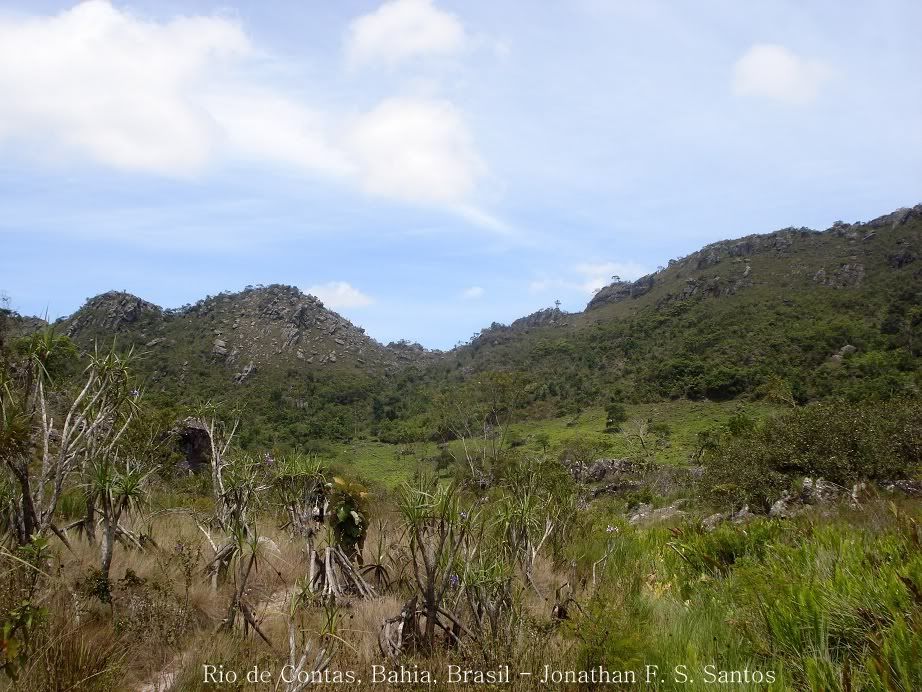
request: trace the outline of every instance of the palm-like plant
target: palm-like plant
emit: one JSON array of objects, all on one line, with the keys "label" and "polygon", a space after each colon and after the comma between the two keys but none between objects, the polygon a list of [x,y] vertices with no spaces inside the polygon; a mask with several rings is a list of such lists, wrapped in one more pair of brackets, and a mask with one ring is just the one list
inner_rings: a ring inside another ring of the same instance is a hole
[{"label": "palm-like plant", "polygon": [[370,560],[363,565],[359,571],[363,575],[373,578],[378,587],[389,588],[391,581],[390,569],[387,564],[390,558],[390,546],[387,541],[388,529],[388,521],[379,518],[376,523],[376,540]]},{"label": "palm-like plant", "polygon": [[87,486],[89,496],[94,498],[103,531],[103,538],[100,548],[100,567],[103,578],[108,579],[116,540],[122,538],[137,543],[128,530],[120,525],[121,516],[137,511],[146,494],[146,482],[155,469],[144,469],[140,463],[130,458],[121,458],[116,456],[98,458],[90,467]]},{"label": "palm-like plant", "polygon": [[[73,357],[75,350],[70,340],[49,329],[35,334],[17,345],[18,360],[7,368],[0,384],[0,400],[2,407],[0,438],[4,461],[17,488],[9,514],[14,525],[14,534],[18,544],[27,544],[34,536],[53,531],[66,542],[66,534],[54,524],[54,514],[66,483],[75,471],[86,468],[90,460],[112,453],[132,418],[134,407],[133,389],[130,384],[131,353],[120,355],[114,346],[107,351],[96,350],[83,373],[81,386],[72,396],[54,378]],[[37,454],[41,462],[35,467],[33,456]]]},{"label": "palm-like plant", "polygon": [[298,454],[290,454],[278,459],[273,469],[272,489],[276,500],[286,514],[286,523],[282,526],[290,529],[294,534],[302,536],[307,540],[309,553],[313,550],[314,537],[323,521],[327,498],[329,492],[325,465],[315,457]]},{"label": "palm-like plant", "polygon": [[459,490],[456,484],[440,484],[432,479],[423,478],[414,486],[406,485],[399,506],[407,532],[415,585],[422,602],[422,611],[427,619],[421,641],[430,650],[435,644],[435,627],[441,628],[455,641],[460,631],[470,633],[445,606],[446,595],[451,587],[458,585],[460,566],[464,560],[463,550],[466,539],[477,522],[474,512],[461,510]]}]

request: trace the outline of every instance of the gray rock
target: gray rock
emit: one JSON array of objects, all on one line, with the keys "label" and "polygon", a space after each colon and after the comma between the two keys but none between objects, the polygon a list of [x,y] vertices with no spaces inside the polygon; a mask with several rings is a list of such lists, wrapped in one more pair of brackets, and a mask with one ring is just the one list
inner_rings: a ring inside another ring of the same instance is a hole
[{"label": "gray rock", "polygon": [[626,492],[636,490],[640,487],[639,483],[631,480],[620,480],[593,489],[589,495],[592,500],[604,495],[615,495]]},{"label": "gray rock", "polygon": [[800,492],[795,494],[789,491],[784,491],[781,496],[772,506],[769,513],[771,517],[788,518],[801,514],[808,505],[821,505],[828,504],[837,500],[841,497],[845,489],[821,478],[813,479],[805,476]]},{"label": "gray rock", "polygon": [[743,524],[758,516],[750,511],[748,505],[744,505],[742,508],[735,512],[731,512],[717,513],[709,516],[702,520],[701,525],[705,530],[710,531],[714,530],[719,524],[729,521],[735,524]]},{"label": "gray rock", "polygon": [[253,362],[251,360],[243,369],[240,373],[235,374],[234,379],[235,383],[240,384],[244,382],[247,379],[255,372],[256,368]]},{"label": "gray rock", "polygon": [[799,499],[803,504],[825,504],[834,501],[840,497],[844,489],[836,485],[821,478],[814,480],[806,476],[803,480],[802,488]]},{"label": "gray rock", "polygon": [[728,520],[731,515],[728,513],[715,513],[702,520],[701,525],[706,531],[712,531],[720,524]]},{"label": "gray rock", "polygon": [[802,505],[798,506],[794,497],[792,497],[786,490],[779,499],[774,502],[769,512],[769,517],[782,518],[792,518],[802,511]]},{"label": "gray rock", "polygon": [[753,519],[757,516],[750,511],[748,505],[745,505],[730,517],[730,521],[735,524],[743,524]]},{"label": "gray rock", "polygon": [[654,510],[650,504],[639,504],[630,515],[629,522],[632,526],[642,523],[655,523],[675,519],[685,516],[687,513],[679,508],[684,505],[684,500],[679,500],[668,506]]},{"label": "gray rock", "polygon": [[916,480],[901,479],[884,484],[884,488],[887,492],[894,493],[898,492],[907,495],[915,497],[922,497],[922,481]]},{"label": "gray rock", "polygon": [[614,459],[602,459],[595,460],[581,475],[584,482],[601,482],[608,475],[612,473],[629,473],[633,470],[634,464],[630,458]]}]

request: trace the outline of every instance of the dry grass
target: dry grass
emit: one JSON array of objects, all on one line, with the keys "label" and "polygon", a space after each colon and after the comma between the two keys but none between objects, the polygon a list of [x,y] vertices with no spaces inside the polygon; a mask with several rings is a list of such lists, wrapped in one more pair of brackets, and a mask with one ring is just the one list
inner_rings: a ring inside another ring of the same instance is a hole
[{"label": "dry grass", "polygon": [[[306,542],[277,529],[271,516],[258,521],[261,559],[245,593],[271,646],[252,633],[216,631],[231,598],[230,583],[213,589],[203,570],[214,549],[189,512],[162,509],[130,528],[153,538],[156,547],[141,551],[117,547],[111,571],[111,601],[105,602],[93,594],[93,575],[99,564],[99,547],[80,536],[71,536],[72,551],[54,544],[55,613],[44,648],[34,656],[15,689],[142,690],[146,691],[216,689],[203,683],[203,665],[223,665],[226,671],[246,672],[256,666],[279,673],[287,656],[287,627],[293,597],[300,592],[299,580],[306,575]],[[315,602],[297,609],[295,622],[302,635],[334,652],[330,670],[354,670],[369,685],[371,666],[382,662],[377,638],[383,619],[396,615],[409,597],[408,580],[400,578],[401,534],[393,520],[388,523],[373,522],[366,543],[365,556],[372,559],[381,546],[391,585],[380,585],[377,598],[346,600],[330,608]],[[535,581],[543,597],[530,590],[521,590],[526,620],[548,622],[555,588],[566,579],[541,557],[535,565]],[[472,667],[495,664],[500,646],[494,652],[470,649],[440,651],[427,658],[408,659],[405,663],[438,672],[461,659]],[[560,644],[556,637],[538,636],[533,627],[523,626],[514,647],[522,649],[522,663]]]}]

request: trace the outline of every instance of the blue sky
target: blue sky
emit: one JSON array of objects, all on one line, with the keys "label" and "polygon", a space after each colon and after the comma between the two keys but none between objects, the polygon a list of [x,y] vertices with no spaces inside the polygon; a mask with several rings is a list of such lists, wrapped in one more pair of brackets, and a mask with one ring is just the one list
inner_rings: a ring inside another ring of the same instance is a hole
[{"label": "blue sky", "polygon": [[314,293],[381,341],[405,338],[447,348],[495,320],[506,322],[560,300],[564,308],[577,311],[613,274],[632,279],[709,242],[789,226],[827,227],[837,220],[863,220],[922,201],[921,3],[574,0],[567,2],[392,0],[386,2],[143,0],[131,2],[0,2],[0,288],[19,312],[57,316],[74,311],[88,296],[122,288],[169,308],[249,284],[284,282]]}]

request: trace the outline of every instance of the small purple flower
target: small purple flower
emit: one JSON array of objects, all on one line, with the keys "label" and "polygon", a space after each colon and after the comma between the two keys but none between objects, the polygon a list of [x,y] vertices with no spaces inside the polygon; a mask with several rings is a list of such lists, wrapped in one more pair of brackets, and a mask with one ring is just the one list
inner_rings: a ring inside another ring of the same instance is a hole
[{"label": "small purple flower", "polygon": [[460,579],[458,575],[454,573],[450,575],[449,581],[452,588],[457,588],[460,584]]},{"label": "small purple flower", "polygon": [[614,526],[610,525],[608,525],[606,529],[606,533],[611,534],[613,534],[618,532],[618,528]]},{"label": "small purple flower", "polygon": [[134,398],[138,398],[140,395],[140,390],[138,389],[133,389],[131,392],[131,396]]}]

